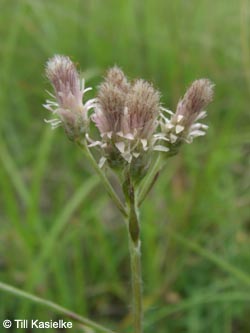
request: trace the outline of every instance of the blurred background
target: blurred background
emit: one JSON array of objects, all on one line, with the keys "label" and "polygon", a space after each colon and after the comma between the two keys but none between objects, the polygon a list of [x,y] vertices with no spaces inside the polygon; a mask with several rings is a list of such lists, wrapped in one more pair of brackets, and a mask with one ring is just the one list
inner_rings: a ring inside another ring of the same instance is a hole
[{"label": "blurred background", "polygon": [[[0,280],[41,296],[109,326],[119,332],[131,332],[129,263],[125,228],[122,219],[79,149],[67,139],[61,128],[53,131],[43,121],[51,115],[41,106],[48,97],[46,91],[51,89],[44,75],[44,67],[47,59],[55,54],[68,54],[83,72],[88,86],[97,87],[107,68],[117,63],[130,78],[141,77],[152,82],[162,93],[162,101],[167,108],[174,109],[179,99],[193,80],[202,77],[210,78],[216,84],[214,101],[209,107],[208,123],[210,128],[206,137],[195,140],[192,145],[185,145],[179,155],[170,160],[159,181],[142,207],[143,271],[144,279],[145,332],[170,333],[250,333],[250,125],[250,2],[231,0],[125,0],[0,0],[0,210]],[[0,291],[0,319],[26,319],[55,320],[62,317],[54,312]],[[75,325],[74,332],[83,331]]]}]

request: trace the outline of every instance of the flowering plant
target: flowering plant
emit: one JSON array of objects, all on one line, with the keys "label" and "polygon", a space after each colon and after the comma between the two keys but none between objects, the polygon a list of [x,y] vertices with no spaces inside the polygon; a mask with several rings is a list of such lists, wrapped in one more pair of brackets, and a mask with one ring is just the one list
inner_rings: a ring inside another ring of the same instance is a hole
[{"label": "flowering plant", "polygon": [[[47,101],[44,106],[56,117],[45,121],[51,124],[53,129],[59,126],[63,127],[68,137],[82,148],[83,152],[99,175],[110,196],[124,217],[127,226],[130,252],[133,301],[134,333],[143,333],[142,281],[141,272],[141,251],[139,207],[154,184],[160,171],[164,166],[167,158],[177,154],[183,143],[191,143],[195,137],[206,135],[207,126],[198,122],[206,116],[204,109],[213,99],[213,85],[208,79],[201,79],[194,81],[178,104],[175,113],[163,107],[160,101],[160,93],[149,83],[141,79],[130,82],[121,69],[115,67],[108,70],[103,83],[99,86],[96,98],[83,102],[86,93],[90,88],[85,89],[84,84],[74,64],[68,57],[56,55],[46,63],[46,74],[54,89],[53,101]],[[118,176],[124,196],[120,198],[107,178],[108,168],[114,171]],[[97,138],[91,132],[90,122],[94,123],[99,133]],[[96,160],[92,153],[92,149],[99,151],[99,161]],[[89,110],[93,110],[91,115]]]}]

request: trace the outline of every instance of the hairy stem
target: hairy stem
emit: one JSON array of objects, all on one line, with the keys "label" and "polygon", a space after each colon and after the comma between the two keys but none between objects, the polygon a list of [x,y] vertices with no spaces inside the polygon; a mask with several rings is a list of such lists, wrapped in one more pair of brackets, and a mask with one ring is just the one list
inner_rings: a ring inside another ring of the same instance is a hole
[{"label": "hairy stem", "polygon": [[109,181],[102,170],[100,168],[98,164],[93,156],[90,151],[86,143],[86,141],[82,142],[78,141],[78,144],[82,149],[85,154],[85,155],[94,169],[99,176],[109,195],[113,201],[124,217],[128,216],[127,215],[127,212],[123,204],[111,185]]},{"label": "hairy stem", "polygon": [[143,317],[142,294],[142,284],[141,261],[141,251],[140,230],[139,217],[137,204],[136,197],[136,193],[133,186],[129,183],[127,192],[129,212],[128,221],[127,226],[128,224],[129,251],[130,249],[131,274],[132,288],[133,310],[134,333],[143,333]]},{"label": "hairy stem", "polygon": [[141,245],[139,240],[136,244],[130,238],[129,243],[130,250],[131,272],[132,287],[133,297],[133,317],[134,329],[134,333],[142,333],[143,331],[143,317],[142,294],[142,288],[141,265]]}]

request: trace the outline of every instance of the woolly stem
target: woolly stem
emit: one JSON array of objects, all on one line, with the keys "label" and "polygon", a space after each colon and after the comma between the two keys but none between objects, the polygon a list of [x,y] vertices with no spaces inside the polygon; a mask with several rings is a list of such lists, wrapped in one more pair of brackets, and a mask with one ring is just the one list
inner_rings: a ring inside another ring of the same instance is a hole
[{"label": "woolly stem", "polygon": [[133,299],[133,314],[134,332],[137,333],[142,333],[143,331],[143,317],[142,294],[142,289],[141,266],[141,244],[139,240],[136,244],[135,244],[129,236],[130,259],[131,263],[131,275]]},{"label": "woolly stem", "polygon": [[133,315],[134,333],[143,333],[143,316],[142,293],[142,283],[141,260],[141,252],[140,229],[139,218],[136,193],[132,184],[127,184],[127,198],[129,210],[128,223],[127,222],[128,230],[129,246],[131,269],[132,295],[133,305]]}]

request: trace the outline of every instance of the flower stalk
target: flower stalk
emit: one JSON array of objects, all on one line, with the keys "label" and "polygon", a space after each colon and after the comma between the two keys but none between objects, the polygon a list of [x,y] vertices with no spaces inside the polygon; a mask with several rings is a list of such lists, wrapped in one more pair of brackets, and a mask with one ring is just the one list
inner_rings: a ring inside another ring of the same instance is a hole
[{"label": "flower stalk", "polygon": [[130,257],[131,273],[132,295],[133,315],[134,333],[143,333],[143,304],[142,283],[141,260],[141,249],[140,230],[140,226],[139,213],[137,201],[137,192],[134,187],[129,176],[125,186],[125,191],[127,198],[128,209],[129,213],[127,221],[127,225]]},{"label": "flower stalk", "polygon": [[130,251],[131,271],[132,294],[133,302],[133,317],[134,333],[143,333],[143,320],[142,287],[142,283],[141,260],[141,245],[140,238],[135,244],[129,235],[129,247]]},{"label": "flower stalk", "polygon": [[158,177],[162,167],[163,167],[162,162],[162,158],[159,154],[156,160],[148,174],[145,178],[143,183],[140,189],[138,196],[138,206],[139,208],[147,196],[154,185]]},{"label": "flower stalk", "polygon": [[124,217],[127,217],[127,212],[125,207],[116,193],[113,188],[106,176],[102,170],[98,165],[98,164],[93,156],[90,151],[88,146],[85,140],[81,141],[77,141],[78,145],[80,146],[86,157],[95,171],[99,176],[106,190],[116,206]]}]

